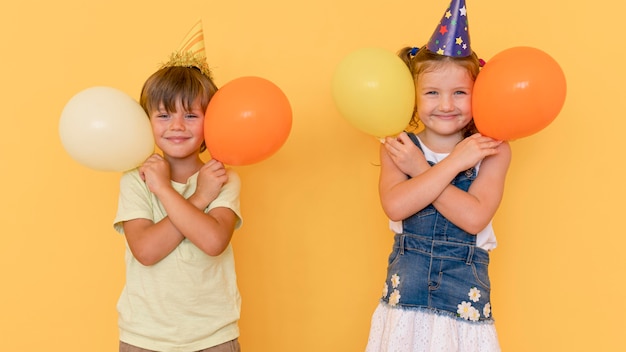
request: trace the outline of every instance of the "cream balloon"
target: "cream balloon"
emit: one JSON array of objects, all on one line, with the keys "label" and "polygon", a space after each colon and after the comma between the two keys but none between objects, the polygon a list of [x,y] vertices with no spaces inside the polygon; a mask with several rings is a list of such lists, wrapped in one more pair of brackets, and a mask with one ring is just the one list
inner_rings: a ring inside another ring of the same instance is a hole
[{"label": "cream balloon", "polygon": [[125,171],[138,166],[154,152],[154,141],[148,116],[137,102],[127,94],[117,89],[103,86],[98,86],[86,89],[78,93],[69,100],[62,111],[59,126],[60,137],[64,148],[73,159],[84,166],[100,171]]}]

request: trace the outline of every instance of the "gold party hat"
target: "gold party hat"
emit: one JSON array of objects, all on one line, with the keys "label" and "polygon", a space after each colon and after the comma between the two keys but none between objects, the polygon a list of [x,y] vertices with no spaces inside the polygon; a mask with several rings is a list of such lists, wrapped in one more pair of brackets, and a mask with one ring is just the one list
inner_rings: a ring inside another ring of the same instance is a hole
[{"label": "gold party hat", "polygon": [[203,30],[202,27],[202,22],[200,19],[192,28],[185,37],[180,46],[179,49],[171,54],[168,62],[163,65],[163,67],[170,67],[174,66],[187,67],[197,67],[203,74],[212,79],[211,72],[207,62],[205,51]]}]

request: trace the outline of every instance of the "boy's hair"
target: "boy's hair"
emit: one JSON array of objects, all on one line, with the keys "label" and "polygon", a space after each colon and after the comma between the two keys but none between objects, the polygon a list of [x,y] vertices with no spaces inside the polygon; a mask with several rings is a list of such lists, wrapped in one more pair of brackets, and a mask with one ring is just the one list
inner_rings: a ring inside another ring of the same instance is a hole
[{"label": "boy's hair", "polygon": [[[475,52],[466,57],[452,57],[437,54],[429,50],[424,46],[418,50],[411,47],[405,47],[398,52],[398,55],[407,66],[415,82],[417,82],[421,74],[435,69],[444,63],[451,62],[455,63],[467,69],[467,70],[474,82],[479,73],[481,65],[480,61]],[[477,132],[473,119],[464,129],[462,134],[466,137]],[[412,128],[417,128],[419,124],[419,118],[417,115],[417,106],[415,106],[413,114],[409,124]]]},{"label": "boy's hair", "polygon": [[[148,116],[159,108],[162,103],[167,112],[176,112],[176,106],[179,101],[184,109],[189,110],[197,98],[199,98],[203,111],[206,111],[210,100],[218,89],[212,80],[201,72],[198,68],[192,67],[168,66],[160,69],[150,76],[146,81],[142,89],[139,102],[142,107]],[[200,151],[207,150],[204,141]]]}]

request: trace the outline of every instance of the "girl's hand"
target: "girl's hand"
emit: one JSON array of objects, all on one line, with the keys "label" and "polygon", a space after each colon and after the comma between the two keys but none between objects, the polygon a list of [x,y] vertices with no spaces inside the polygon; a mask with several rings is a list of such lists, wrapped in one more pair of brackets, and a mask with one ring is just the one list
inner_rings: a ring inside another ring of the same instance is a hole
[{"label": "girl's hand", "polygon": [[383,142],[387,152],[396,166],[405,174],[413,177],[424,171],[424,167],[429,167],[425,165],[426,161],[424,155],[412,141],[406,132],[402,132],[396,137],[386,137]]},{"label": "girl's hand", "polygon": [[497,148],[502,142],[486,136],[481,135],[480,132],[466,138],[457,144],[454,149],[447,158],[448,159],[456,164],[459,172],[471,168],[486,157],[497,153],[498,152]]},{"label": "girl's hand", "polygon": [[211,159],[201,167],[198,175],[196,192],[194,194],[194,198],[202,200],[203,208],[206,208],[213,200],[217,198],[222,187],[228,180],[228,176],[224,165],[219,160]]},{"label": "girl's hand", "polygon": [[139,175],[146,184],[151,192],[158,195],[159,191],[167,187],[171,187],[170,178],[170,167],[168,162],[160,155],[155,153],[148,158],[139,168]]}]

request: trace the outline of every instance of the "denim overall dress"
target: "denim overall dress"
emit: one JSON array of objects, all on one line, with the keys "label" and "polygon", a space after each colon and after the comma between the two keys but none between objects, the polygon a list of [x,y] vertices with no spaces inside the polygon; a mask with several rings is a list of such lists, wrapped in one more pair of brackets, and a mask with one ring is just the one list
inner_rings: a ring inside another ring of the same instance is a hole
[{"label": "denim overall dress", "polygon": [[[489,252],[476,246],[476,235],[466,232],[449,221],[431,204],[402,222],[403,232],[395,235],[393,249],[388,259],[387,276],[383,291],[382,301],[392,307],[407,309],[421,309],[470,321],[493,322],[490,300],[490,281],[488,275]],[[458,174],[451,183],[466,192],[478,173],[474,167]],[[418,140],[414,134],[409,134],[414,143],[422,150]]]}]

